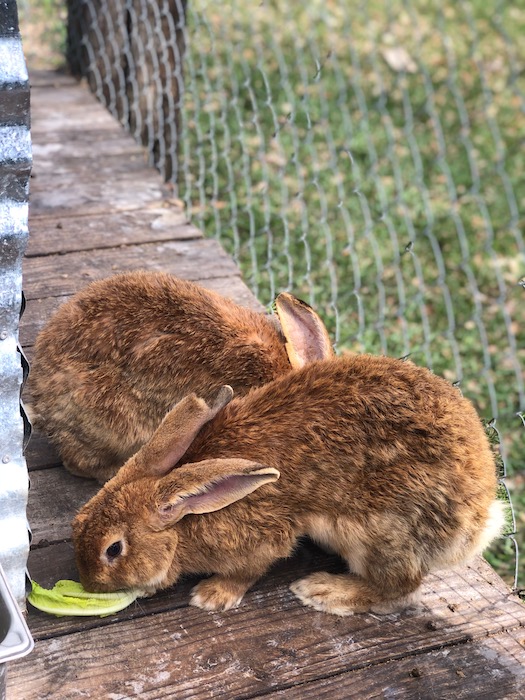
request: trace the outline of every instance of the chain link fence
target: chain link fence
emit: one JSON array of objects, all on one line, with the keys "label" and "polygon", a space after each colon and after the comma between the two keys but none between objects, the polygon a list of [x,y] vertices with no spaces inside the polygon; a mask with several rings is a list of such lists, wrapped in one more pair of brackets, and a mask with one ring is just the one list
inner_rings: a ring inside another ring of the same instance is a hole
[{"label": "chain link fence", "polygon": [[516,506],[507,538],[497,545],[492,560],[517,583],[516,521],[524,519],[525,429],[525,244],[523,231],[525,203],[525,8],[502,0],[477,0],[435,3],[418,0],[312,0],[305,5],[287,0],[231,0],[226,5],[206,0],[111,0],[68,0],[68,59],[75,73],[87,76],[92,90],[149,150],[151,160],[173,185],[194,222],[230,250],[258,298],[268,306],[278,291],[289,290],[311,302],[324,317],[339,350],[408,356],[461,386],[484,417],[500,458],[502,477],[508,468]]}]

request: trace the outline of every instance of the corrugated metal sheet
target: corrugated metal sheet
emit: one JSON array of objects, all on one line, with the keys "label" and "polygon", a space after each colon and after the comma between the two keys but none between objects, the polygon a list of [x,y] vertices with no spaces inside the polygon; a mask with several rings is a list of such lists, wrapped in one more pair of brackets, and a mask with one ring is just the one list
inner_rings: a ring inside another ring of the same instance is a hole
[{"label": "corrugated metal sheet", "polygon": [[16,1],[0,1],[0,560],[16,600],[23,606],[25,598],[25,573],[29,544],[26,510],[28,487],[28,476],[23,452],[24,434],[28,432],[21,413],[20,392],[24,373],[21,353],[18,346],[18,329],[22,303],[22,259],[28,238],[28,187],[31,163],[29,96],[29,84],[18,27]]}]

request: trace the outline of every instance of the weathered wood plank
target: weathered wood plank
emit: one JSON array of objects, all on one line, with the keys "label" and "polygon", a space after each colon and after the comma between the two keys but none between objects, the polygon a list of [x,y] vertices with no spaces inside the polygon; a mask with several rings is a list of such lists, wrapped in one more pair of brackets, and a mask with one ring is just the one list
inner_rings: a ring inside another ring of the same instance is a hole
[{"label": "weathered wood plank", "polygon": [[[98,155],[121,155],[125,156],[136,155],[146,156],[144,148],[134,140],[130,134],[107,121],[106,114],[102,122],[95,112],[88,127],[76,128],[70,118],[64,121],[63,115],[55,117],[51,114],[42,114],[41,119],[37,117],[32,129],[33,143],[33,155],[37,162],[41,159],[44,163],[51,156],[58,161],[69,161],[73,158],[92,158]],[[89,111],[90,107],[87,104],[83,111]]]},{"label": "weathered wood plank", "polygon": [[35,163],[32,174],[35,185],[47,186],[45,181],[51,178],[67,177],[71,182],[76,181],[87,183],[100,177],[108,177],[119,178],[121,174],[137,173],[134,190],[141,191],[141,177],[147,170],[148,176],[152,176],[160,182],[159,175],[148,167],[146,154],[141,150],[131,149],[126,153],[108,154],[103,152],[96,141],[92,146],[92,152],[84,158],[81,154],[77,155],[73,146],[70,157],[56,158],[52,152],[46,155],[42,153]]},{"label": "weathered wood plank", "polygon": [[102,214],[110,212],[142,208],[152,202],[161,200],[165,193],[164,187],[157,173],[142,164],[133,170],[123,170],[118,173],[107,171],[103,173],[93,173],[90,181],[80,181],[70,174],[44,175],[39,177],[37,168],[33,174],[31,185],[30,211],[32,215],[59,217],[71,215]]},{"label": "weathered wood plank", "polygon": [[[108,114],[99,115],[98,106],[86,100],[84,104],[78,104],[68,109],[66,122],[64,124],[64,112],[51,105],[42,105],[39,100],[37,109],[33,116],[33,131],[38,138],[40,128],[44,131],[34,146],[33,156],[38,165],[39,172],[47,172],[55,168],[60,172],[68,166],[77,165],[83,172],[95,164],[97,160],[118,157],[123,161],[137,159],[146,164],[149,159],[148,153],[141,144],[137,143],[130,134],[121,129],[115,129],[115,124],[110,115],[108,122]],[[82,123],[77,125],[77,116],[81,115],[84,120],[87,114],[93,114],[87,127]]]},{"label": "weathered wood plank", "polygon": [[[61,465],[61,461],[56,450],[49,442],[46,436],[35,431],[32,436],[26,449],[25,454],[29,472],[35,471],[41,469],[53,468]],[[24,400],[30,404],[31,400],[28,392],[24,392]]]},{"label": "weathered wood plank", "polygon": [[[69,163],[73,160],[88,159],[96,159],[97,155],[111,156],[144,157],[144,150],[127,134],[111,131],[93,130],[73,132],[65,140],[63,132],[57,132],[57,140],[53,140],[46,135],[46,142],[33,144],[33,157],[43,172],[49,168],[49,164],[53,162],[59,165],[63,163]],[[58,140],[59,135],[62,139]]]},{"label": "weathered wood plank", "polygon": [[54,94],[53,90],[61,86],[75,87],[79,84],[77,79],[70,75],[65,73],[53,70],[38,70],[36,71],[30,71],[29,75],[30,85],[32,89],[39,88],[53,88],[49,93]]},{"label": "weathered wood plank", "polygon": [[340,698],[399,698],[403,700],[424,700],[432,698],[453,698],[457,700],[521,700],[525,695],[525,648],[510,632],[495,637],[455,647],[448,647],[427,653],[365,668],[360,670],[326,678],[305,684],[299,682],[296,686],[265,695],[266,700],[318,700]]},{"label": "weathered wood plank", "polygon": [[71,295],[91,281],[104,278],[117,272],[139,269],[169,272],[186,279],[199,281],[217,277],[238,276],[238,270],[231,258],[227,255],[217,241],[209,239],[189,241],[169,241],[107,249],[100,254],[96,251],[81,251],[59,256],[53,255],[26,259],[24,265],[25,293],[28,300],[51,296]]},{"label": "weathered wood plank", "polygon": [[123,245],[171,240],[187,240],[203,237],[199,229],[189,223],[186,217],[179,207],[171,204],[168,199],[161,202],[154,202],[140,210],[124,211],[93,216],[44,218],[32,217],[29,223],[31,232],[25,257],[31,257],[84,250],[100,250],[103,257],[102,249]]},{"label": "weathered wood plank", "polygon": [[[188,606],[177,607],[167,612],[112,624],[108,617],[100,621],[101,627],[86,630],[81,634],[63,634],[67,618],[56,622],[64,636],[40,641],[33,656],[15,665],[11,673],[13,688],[26,691],[25,697],[60,698],[72,697],[73,691],[87,694],[97,687],[98,697],[131,693],[130,679],[140,683],[141,698],[216,698],[249,697],[342,674],[357,669],[477,639],[519,626],[525,619],[519,602],[508,597],[482,564],[475,570],[458,574],[449,572],[433,578],[424,595],[425,610],[414,613],[384,616],[362,615],[340,618],[307,609],[294,599],[286,585],[303,571],[300,563],[293,571],[284,566],[271,573],[251,591],[238,609],[222,613],[207,613]],[[349,696],[333,685],[332,697],[344,698]],[[412,668],[418,665],[419,658],[406,666]],[[34,615],[30,612],[29,623],[33,627]],[[176,605],[181,605],[175,589]],[[390,664],[396,678],[395,664]]]},{"label": "weathered wood plank", "polygon": [[37,547],[47,542],[52,542],[70,538],[71,534],[70,523],[76,511],[99,490],[100,486],[94,481],[73,476],[61,467],[40,471],[34,471],[31,475],[31,486],[28,503],[28,512],[32,533],[32,544]]},{"label": "weathered wood plank", "polygon": [[145,151],[117,125],[114,119],[83,87],[66,85],[51,90],[35,90],[33,95],[32,130],[35,145],[31,200],[31,214],[45,215],[51,213],[65,216],[69,213],[82,214],[136,208],[155,200],[160,200],[165,192],[159,174],[148,167]]},{"label": "weathered wood plank", "polygon": [[[82,104],[82,101],[66,110],[60,110],[60,108],[39,109],[38,96],[35,90],[32,94],[32,101],[35,105],[34,114],[35,118],[32,122],[32,133],[43,141],[53,142],[59,140],[61,132],[70,139],[72,135],[79,134],[83,130],[94,132],[106,131],[108,135],[115,130],[115,119],[105,110],[100,111],[90,102],[86,101]],[[80,93],[84,92],[80,88]]]},{"label": "weathered wood plank", "polygon": [[[161,199],[164,193],[162,184],[148,168],[144,167],[138,172],[121,172],[116,180],[111,173],[98,178],[94,176],[91,182],[81,183],[67,175],[57,175],[54,179],[54,187],[51,191],[47,184],[37,179],[32,180],[32,194],[30,208],[32,215],[60,217],[71,215],[101,214],[110,212],[141,208]],[[133,187],[138,178],[141,182],[140,189]],[[111,196],[104,199],[104,192],[110,190]]]},{"label": "weathered wood plank", "polygon": [[123,130],[113,116],[80,84],[73,84],[69,85],[59,85],[51,90],[36,88],[32,90],[32,131],[43,142],[55,134],[57,138],[61,132],[79,132],[85,129],[89,131],[94,129],[123,134]]}]

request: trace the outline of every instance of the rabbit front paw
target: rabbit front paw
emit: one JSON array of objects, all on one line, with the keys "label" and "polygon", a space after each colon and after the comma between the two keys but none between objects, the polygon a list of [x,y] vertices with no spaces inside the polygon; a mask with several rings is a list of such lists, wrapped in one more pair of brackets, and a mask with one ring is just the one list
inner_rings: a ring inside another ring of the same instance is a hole
[{"label": "rabbit front paw", "polygon": [[191,591],[190,604],[199,608],[209,611],[213,611],[228,610],[238,606],[250,584],[215,575],[198,583]]}]

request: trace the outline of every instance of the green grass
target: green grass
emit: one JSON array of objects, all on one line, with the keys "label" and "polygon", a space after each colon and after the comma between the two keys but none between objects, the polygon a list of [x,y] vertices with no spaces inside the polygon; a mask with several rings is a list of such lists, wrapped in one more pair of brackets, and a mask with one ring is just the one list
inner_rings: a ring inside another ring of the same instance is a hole
[{"label": "green grass", "polygon": [[24,56],[29,66],[34,69],[56,69],[64,66],[65,62],[64,56],[66,41],[66,26],[67,10],[64,0],[18,0],[19,23],[23,42]]}]

